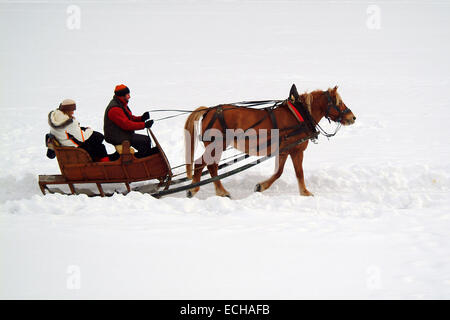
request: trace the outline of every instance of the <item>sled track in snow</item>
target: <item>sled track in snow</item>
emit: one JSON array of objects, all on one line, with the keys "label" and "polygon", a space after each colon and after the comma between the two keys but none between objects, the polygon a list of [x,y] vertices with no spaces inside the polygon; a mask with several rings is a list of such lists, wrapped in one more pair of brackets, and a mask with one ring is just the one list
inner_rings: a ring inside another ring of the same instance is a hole
[{"label": "sled track in snow", "polygon": [[[356,165],[343,168],[332,167],[309,171],[306,178],[309,187],[315,195],[315,201],[319,199],[324,206],[324,210],[334,210],[347,207],[360,208],[373,210],[386,208],[401,209],[421,208],[433,206],[438,199],[446,198],[450,192],[450,179],[448,166],[436,167],[429,167],[425,165],[389,166],[384,167]],[[5,212],[9,212],[14,207],[20,206],[27,211],[33,212],[34,203],[38,201],[42,211],[46,211],[47,203],[54,202],[49,198],[45,200],[35,182],[35,176],[31,173],[17,179],[10,176],[0,177],[0,183],[5,186],[4,191],[0,197],[0,203],[4,204]],[[252,197],[254,185],[264,177],[251,172],[246,174],[228,179],[225,183],[228,184],[231,194],[237,196],[236,200]],[[264,201],[272,201],[273,197],[294,197],[299,203],[308,199],[297,195],[295,179],[287,176],[278,181],[268,190],[263,193]],[[58,197],[58,201],[76,202],[80,205],[89,207],[90,201],[98,201],[87,197],[66,197],[56,194],[47,196]],[[215,198],[211,190],[205,189],[198,194],[203,198]],[[129,201],[126,197],[121,198],[121,202],[135,202],[132,196]],[[165,204],[169,204],[173,196],[166,196]],[[107,201],[116,201],[116,195]],[[180,194],[177,198],[184,198],[184,194]],[[189,198],[182,200],[189,203]],[[92,185],[93,191],[96,185]],[[31,186],[24,189],[23,186]],[[21,193],[16,192],[21,189]],[[30,200],[19,204],[25,200]]]}]

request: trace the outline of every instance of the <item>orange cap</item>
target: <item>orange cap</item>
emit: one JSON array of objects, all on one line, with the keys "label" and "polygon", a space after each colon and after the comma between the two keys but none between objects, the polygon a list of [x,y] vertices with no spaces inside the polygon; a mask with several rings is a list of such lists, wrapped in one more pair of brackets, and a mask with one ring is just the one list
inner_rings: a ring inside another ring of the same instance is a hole
[{"label": "orange cap", "polygon": [[130,92],[129,88],[123,84],[120,84],[115,87],[114,93],[118,96],[124,96]]}]

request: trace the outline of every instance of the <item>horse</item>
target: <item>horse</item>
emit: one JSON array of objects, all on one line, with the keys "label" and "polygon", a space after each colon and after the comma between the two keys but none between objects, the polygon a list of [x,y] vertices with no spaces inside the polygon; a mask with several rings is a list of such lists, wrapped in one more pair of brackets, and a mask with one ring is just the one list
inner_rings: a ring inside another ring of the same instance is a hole
[{"label": "horse", "polygon": [[[249,155],[261,155],[264,151],[267,155],[271,152],[280,151],[276,156],[275,173],[269,178],[255,185],[255,192],[262,192],[268,189],[282,174],[286,159],[290,156],[294,167],[301,196],[314,196],[306,187],[302,164],[305,151],[310,139],[286,149],[286,147],[302,138],[308,137],[315,133],[317,138],[320,119],[325,118],[345,126],[354,124],[356,119],[355,115],[345,104],[337,91],[338,87],[330,88],[326,90],[317,90],[299,95],[295,85],[293,83],[288,98],[272,108],[259,109],[242,107],[232,104],[225,104],[212,107],[199,107],[191,113],[185,123],[185,139],[186,169],[187,177],[192,180],[192,184],[199,182],[203,170],[206,165],[212,178],[218,176],[218,166],[222,153],[229,145]],[[201,127],[201,135],[205,150],[201,157],[194,162],[194,174],[192,174],[192,167],[195,148],[196,128],[198,123]],[[231,198],[230,193],[225,189],[220,180],[214,181],[216,195]],[[233,139],[216,139],[230,129],[240,132],[240,137],[233,136]],[[198,186],[187,191],[187,197],[193,197],[201,188]],[[246,136],[242,144],[242,133],[246,134],[249,130],[253,133]],[[259,149],[259,144],[266,142],[265,148]],[[208,160],[207,150],[214,161]],[[251,147],[251,141],[256,141],[256,148],[254,143]],[[278,136],[271,141],[269,137]],[[215,133],[211,139],[211,132]],[[275,148],[273,142],[277,142]],[[295,110],[299,111],[296,115]]]}]

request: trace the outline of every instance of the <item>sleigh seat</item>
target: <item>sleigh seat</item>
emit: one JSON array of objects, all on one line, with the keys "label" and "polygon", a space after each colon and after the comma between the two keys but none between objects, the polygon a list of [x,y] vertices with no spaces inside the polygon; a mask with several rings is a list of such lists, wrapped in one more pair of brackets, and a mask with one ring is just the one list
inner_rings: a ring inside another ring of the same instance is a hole
[{"label": "sleigh seat", "polygon": [[67,184],[72,194],[76,194],[74,184],[89,183],[96,183],[101,196],[105,196],[101,183],[125,183],[128,192],[131,192],[130,183],[134,182],[154,179],[158,179],[161,186],[166,180],[167,188],[172,175],[170,166],[164,153],[157,143],[157,151],[149,156],[142,158],[135,157],[129,141],[125,141],[120,145],[121,149],[120,156],[117,160],[108,162],[94,162],[91,158],[87,151],[81,148],[60,146],[59,142],[53,136],[47,144],[48,148],[54,150],[61,171],[61,175],[39,175],[39,187],[44,195],[48,185],[61,184]]}]

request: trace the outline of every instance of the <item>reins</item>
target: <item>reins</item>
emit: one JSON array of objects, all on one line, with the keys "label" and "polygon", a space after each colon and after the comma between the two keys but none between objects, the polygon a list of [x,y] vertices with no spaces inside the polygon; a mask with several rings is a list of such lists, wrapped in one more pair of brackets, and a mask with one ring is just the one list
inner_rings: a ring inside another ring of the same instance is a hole
[{"label": "reins", "polygon": [[[324,136],[329,139],[331,137],[335,136],[340,129],[342,125],[340,122],[342,120],[342,116],[350,112],[350,110],[348,107],[343,111],[341,111],[333,100],[331,96],[328,91],[324,91],[328,101],[325,117],[331,124],[329,113],[331,108],[335,109],[339,114],[338,118],[335,120],[337,124],[336,128],[333,133],[329,133],[321,127],[319,123],[315,121],[312,117],[309,117],[313,123],[314,127],[318,128],[319,132]],[[257,100],[253,101],[244,101],[232,103],[223,104],[210,108],[213,109],[223,105],[232,105],[235,107],[227,108],[226,110],[238,109],[243,107],[245,108],[249,108],[257,106],[272,104],[271,106],[263,108],[254,108],[260,110],[266,109],[267,110],[273,110],[282,104],[286,100]],[[166,109],[155,109],[153,110],[149,110],[149,112],[178,112],[178,114],[164,117],[153,120],[156,121],[160,121],[169,119],[192,113],[204,111],[202,110],[198,110]],[[266,116],[259,120],[251,126],[244,131],[255,127],[266,119],[269,115],[268,113]]]},{"label": "reins", "polygon": [[331,137],[335,136],[340,129],[342,125],[341,123],[338,123],[334,132],[332,133],[327,133],[318,123],[314,121],[316,126],[319,130],[321,134],[325,136],[325,137],[329,139]]},{"label": "reins", "polygon": [[[291,127],[278,129],[281,131],[286,131],[296,129],[292,132],[281,136],[285,139],[292,137],[303,132],[304,125],[309,126],[307,123],[312,124],[309,129],[314,131],[313,132],[310,139],[313,143],[317,143],[318,133],[320,133],[328,139],[336,135],[342,125],[340,121],[343,115],[351,111],[347,108],[343,111],[341,111],[332,98],[328,91],[324,91],[328,101],[325,117],[330,123],[330,109],[333,108],[340,114],[336,120],[337,124],[336,128],[333,133],[328,133],[314,119],[308,111],[303,107],[303,117],[306,122]],[[223,104],[212,107],[209,109],[220,109],[220,114],[224,111],[221,107],[224,105],[230,105],[234,107],[229,107],[225,110],[230,110],[244,108],[248,108],[270,104],[270,106],[262,108],[253,108],[257,110],[266,110],[267,114],[250,126],[244,132],[257,126],[269,117],[276,128],[276,120],[273,115],[272,111],[288,100],[257,100],[255,101],[245,101]],[[178,114],[155,119],[154,121],[160,121],[181,116],[187,114],[204,111],[202,110],[163,109],[155,109],[148,112],[178,112]],[[233,162],[234,164],[236,160],[243,160],[242,155],[246,152],[242,152],[221,160],[221,162],[231,159],[231,161],[226,162],[226,164]],[[186,165],[187,164],[182,164],[171,168],[176,169]],[[184,174],[185,172],[174,175],[174,177]],[[211,121],[211,123],[215,122],[218,118],[214,117],[214,121]],[[224,151],[231,149],[233,148],[231,146]]]},{"label": "reins", "polygon": [[[257,106],[273,104],[271,108],[274,108],[283,102],[283,100],[256,100],[254,101],[244,101],[231,103],[221,104],[222,105],[233,105],[233,108],[227,108],[227,110],[238,109],[243,107],[246,108],[256,107]],[[196,110],[198,111],[193,110],[171,109],[156,109],[148,111],[152,113],[155,112],[178,112],[179,114],[164,117],[156,119],[154,119],[155,122],[172,118],[178,117],[184,115],[199,112],[203,110]],[[214,108],[220,106],[220,105],[213,107]],[[259,108],[254,108],[257,109]],[[263,109],[265,108],[260,108]]]}]

